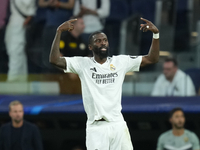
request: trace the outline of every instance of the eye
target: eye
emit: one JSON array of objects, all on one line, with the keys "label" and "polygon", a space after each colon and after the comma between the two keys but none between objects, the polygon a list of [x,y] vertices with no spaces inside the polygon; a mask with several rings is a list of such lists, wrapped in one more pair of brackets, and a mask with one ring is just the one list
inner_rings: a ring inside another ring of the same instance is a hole
[{"label": "eye", "polygon": [[100,43],[102,41],[99,39],[98,38],[97,43]]}]

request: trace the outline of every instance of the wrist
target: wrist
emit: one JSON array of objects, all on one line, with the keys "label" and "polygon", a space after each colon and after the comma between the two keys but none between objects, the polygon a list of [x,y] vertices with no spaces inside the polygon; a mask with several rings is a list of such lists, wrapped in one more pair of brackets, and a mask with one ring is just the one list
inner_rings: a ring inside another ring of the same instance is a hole
[{"label": "wrist", "polygon": [[62,31],[58,26],[57,31],[57,33],[62,33]]},{"label": "wrist", "polygon": [[153,39],[159,39],[159,32],[155,33],[153,33]]}]

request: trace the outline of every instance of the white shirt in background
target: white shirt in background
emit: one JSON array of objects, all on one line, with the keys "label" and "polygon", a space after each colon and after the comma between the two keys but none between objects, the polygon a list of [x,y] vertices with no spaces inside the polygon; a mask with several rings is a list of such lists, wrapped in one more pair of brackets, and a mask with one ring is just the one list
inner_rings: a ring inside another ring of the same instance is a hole
[{"label": "white shirt in background", "polygon": [[191,79],[189,76],[179,69],[178,69],[176,73],[172,82],[170,82],[165,78],[164,74],[161,74],[156,81],[155,85],[154,86],[153,90],[151,94],[153,96],[194,96],[196,95],[195,88]]},{"label": "white shirt in background", "polygon": [[[97,0],[82,0],[82,5],[87,8],[93,10],[97,10],[98,16],[94,15],[84,15],[83,18],[85,25],[84,33],[88,33],[88,34],[96,31],[103,30],[104,27],[101,21],[101,19],[103,19],[109,16],[110,10],[110,0],[101,0],[101,7],[97,9]],[[80,4],[79,0],[76,0],[75,3],[73,15],[76,16],[79,14],[80,10]]]},{"label": "white shirt in background", "polygon": [[104,119],[109,122],[122,121],[124,120],[121,113],[122,105],[121,107],[122,86],[126,72],[139,71],[140,65],[142,60],[142,56],[137,57],[125,55],[120,55],[118,56],[108,57],[106,62],[102,64],[97,63],[94,58],[84,57],[65,57],[67,63],[67,67],[65,72],[75,73],[79,75],[81,82],[82,89],[82,93],[84,108],[87,114],[88,119],[87,123],[92,124],[96,120]]}]

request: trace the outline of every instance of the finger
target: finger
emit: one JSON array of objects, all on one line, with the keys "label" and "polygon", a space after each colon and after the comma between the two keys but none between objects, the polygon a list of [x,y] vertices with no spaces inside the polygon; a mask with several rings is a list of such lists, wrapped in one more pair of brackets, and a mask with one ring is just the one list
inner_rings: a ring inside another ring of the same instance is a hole
[{"label": "finger", "polygon": [[72,25],[71,24],[70,29],[75,27],[73,26],[75,25]]},{"label": "finger", "polygon": [[68,31],[72,31],[74,28],[74,26],[71,26],[68,30]]},{"label": "finger", "polygon": [[71,23],[77,21],[77,19],[72,19],[68,21]]},{"label": "finger", "polygon": [[147,24],[143,24],[141,28],[140,29],[140,30],[144,30],[145,27],[146,29]]},{"label": "finger", "polygon": [[148,28],[145,28],[143,32],[147,32],[148,30]]},{"label": "finger", "polygon": [[141,27],[140,28],[141,31],[142,29],[145,24],[140,24]]},{"label": "finger", "polygon": [[146,22],[146,23],[151,22],[149,20],[142,18],[140,19]]}]

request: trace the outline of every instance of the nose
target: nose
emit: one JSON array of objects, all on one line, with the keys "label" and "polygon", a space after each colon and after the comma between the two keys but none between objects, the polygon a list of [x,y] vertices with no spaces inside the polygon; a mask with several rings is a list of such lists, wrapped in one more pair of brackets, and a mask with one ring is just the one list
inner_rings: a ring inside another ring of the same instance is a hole
[{"label": "nose", "polygon": [[101,44],[103,45],[106,45],[106,43],[103,39]]}]

